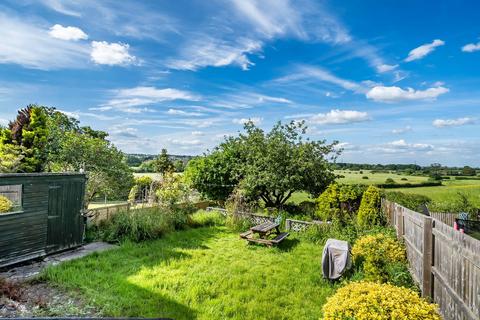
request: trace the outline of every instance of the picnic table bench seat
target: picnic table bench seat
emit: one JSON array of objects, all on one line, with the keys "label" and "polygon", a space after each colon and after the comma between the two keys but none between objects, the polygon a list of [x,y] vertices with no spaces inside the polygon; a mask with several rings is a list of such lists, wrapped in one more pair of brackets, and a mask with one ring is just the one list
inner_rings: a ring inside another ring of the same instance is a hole
[{"label": "picnic table bench seat", "polygon": [[[266,222],[259,225],[253,227],[249,230],[240,234],[240,238],[245,239],[249,242],[261,243],[271,247],[271,246],[276,245],[283,241],[290,233],[284,232],[280,232],[278,228],[280,223],[272,222]],[[275,238],[271,239],[267,238],[274,229]],[[254,234],[258,234],[260,237],[255,239]]]}]

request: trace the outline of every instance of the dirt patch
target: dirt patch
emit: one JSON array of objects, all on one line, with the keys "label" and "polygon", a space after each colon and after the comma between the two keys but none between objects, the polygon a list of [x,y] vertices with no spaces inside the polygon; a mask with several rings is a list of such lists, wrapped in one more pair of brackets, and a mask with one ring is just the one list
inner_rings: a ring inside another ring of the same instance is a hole
[{"label": "dirt patch", "polygon": [[69,317],[67,316],[84,317],[86,316],[95,317],[101,316],[100,312],[93,307],[88,305],[77,296],[43,282],[33,281],[22,282],[16,281],[9,281],[0,279],[0,318],[7,317],[23,317],[56,316]]}]

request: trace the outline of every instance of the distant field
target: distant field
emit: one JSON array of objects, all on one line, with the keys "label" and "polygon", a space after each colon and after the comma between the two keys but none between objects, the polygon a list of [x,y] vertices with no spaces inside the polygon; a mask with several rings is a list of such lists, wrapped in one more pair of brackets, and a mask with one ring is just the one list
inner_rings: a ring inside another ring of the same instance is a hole
[{"label": "distant field", "polygon": [[[475,206],[480,207],[480,180],[456,180],[454,176],[449,180],[444,180],[442,186],[406,188],[401,187],[401,183],[418,183],[427,181],[429,177],[419,176],[399,175],[395,173],[372,173],[367,170],[363,170],[363,174],[356,171],[339,170],[335,173],[346,177],[336,180],[340,183],[353,184],[363,184],[367,185],[385,183],[387,178],[391,178],[400,186],[397,188],[388,189],[388,191],[398,191],[406,193],[410,193],[421,194],[429,197],[435,202],[450,202],[458,199],[458,193],[460,192],[466,195]],[[299,204],[303,201],[311,201],[313,200],[308,193],[302,192],[295,192],[288,201]],[[367,176],[369,179],[362,179],[363,176]],[[408,180],[400,180],[405,177]]]},{"label": "distant field", "polygon": [[161,174],[159,173],[134,173],[134,177],[141,177],[146,176],[150,177],[154,180],[161,180]]},{"label": "distant field", "polygon": [[[335,173],[345,177],[336,180],[341,183],[352,184],[364,184],[368,185],[373,184],[378,184],[385,183],[388,178],[392,178],[397,184],[408,183],[418,183],[427,181],[429,177],[419,176],[400,175],[396,173],[373,173],[368,170],[362,170],[362,174],[360,171],[336,170]],[[363,179],[363,177],[368,177],[368,179]],[[407,180],[401,180],[402,178]]]}]

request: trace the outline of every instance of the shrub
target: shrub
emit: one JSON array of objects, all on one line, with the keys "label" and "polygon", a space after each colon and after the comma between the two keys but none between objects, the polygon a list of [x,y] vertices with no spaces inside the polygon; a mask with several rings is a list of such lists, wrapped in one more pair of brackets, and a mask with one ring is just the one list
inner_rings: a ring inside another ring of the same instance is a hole
[{"label": "shrub", "polygon": [[390,191],[385,194],[386,198],[390,201],[397,203],[411,210],[417,211],[421,205],[428,205],[433,201],[428,197],[423,195],[417,194],[404,193],[397,191]]},{"label": "shrub", "polygon": [[9,212],[12,209],[13,205],[12,201],[10,201],[7,197],[3,196],[0,195],[0,214]]},{"label": "shrub", "polygon": [[188,223],[191,227],[214,226],[224,225],[225,223],[225,217],[218,211],[211,211],[199,210],[188,217]]},{"label": "shrub", "polygon": [[243,231],[247,230],[254,225],[253,224],[248,218],[247,218],[241,215],[233,213],[233,214],[228,215],[227,219],[226,220],[226,226],[232,230],[235,231]]},{"label": "shrub", "polygon": [[373,225],[383,225],[385,222],[385,218],[383,214],[380,209],[381,199],[380,190],[374,186],[369,186],[367,190],[363,194],[357,217],[357,222],[360,227],[369,227]]},{"label": "shrub", "polygon": [[395,239],[382,233],[377,233],[379,234],[365,236],[356,241],[352,249],[352,253],[355,265],[363,270],[365,277],[365,279],[373,281],[388,281],[388,273],[387,268],[390,264],[397,263],[406,263],[406,255],[404,247]]},{"label": "shrub", "polygon": [[96,229],[96,237],[109,242],[121,242],[127,240],[138,242],[158,238],[175,228],[170,214],[158,208],[150,208],[127,211],[122,211],[113,216],[110,220],[103,223]]},{"label": "shrub", "polygon": [[365,187],[353,185],[340,185],[333,183],[327,187],[327,189],[317,198],[317,208],[316,215],[324,221],[331,221],[343,223],[347,222],[352,219],[354,213],[357,209]]},{"label": "shrub", "polygon": [[403,178],[402,176],[401,181],[408,181],[408,179],[404,177]]},{"label": "shrub", "polygon": [[398,319],[421,320],[440,320],[436,305],[428,303],[427,301],[419,297],[418,293],[406,288],[402,288],[387,284],[382,284],[367,282],[353,282],[339,289],[333,296],[329,298],[323,308],[324,316],[324,320],[347,320],[351,319],[360,320],[365,320],[376,319],[381,320]]},{"label": "shrub", "polygon": [[[361,178],[366,180],[370,178],[367,176],[361,176],[363,177]],[[371,172],[372,174],[375,172]]]},{"label": "shrub", "polygon": [[395,180],[391,178],[387,178],[385,182],[385,183],[390,184],[394,184],[397,182],[393,181]]}]

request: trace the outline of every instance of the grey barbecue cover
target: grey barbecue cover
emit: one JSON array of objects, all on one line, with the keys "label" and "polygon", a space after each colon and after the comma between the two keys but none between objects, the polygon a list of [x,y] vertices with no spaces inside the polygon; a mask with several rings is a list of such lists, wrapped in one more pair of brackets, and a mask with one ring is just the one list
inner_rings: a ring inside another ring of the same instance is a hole
[{"label": "grey barbecue cover", "polygon": [[341,276],[346,270],[350,268],[351,264],[350,249],[348,242],[335,239],[328,239],[326,243],[323,251],[322,260],[322,269],[324,278],[335,280],[341,277]]}]

